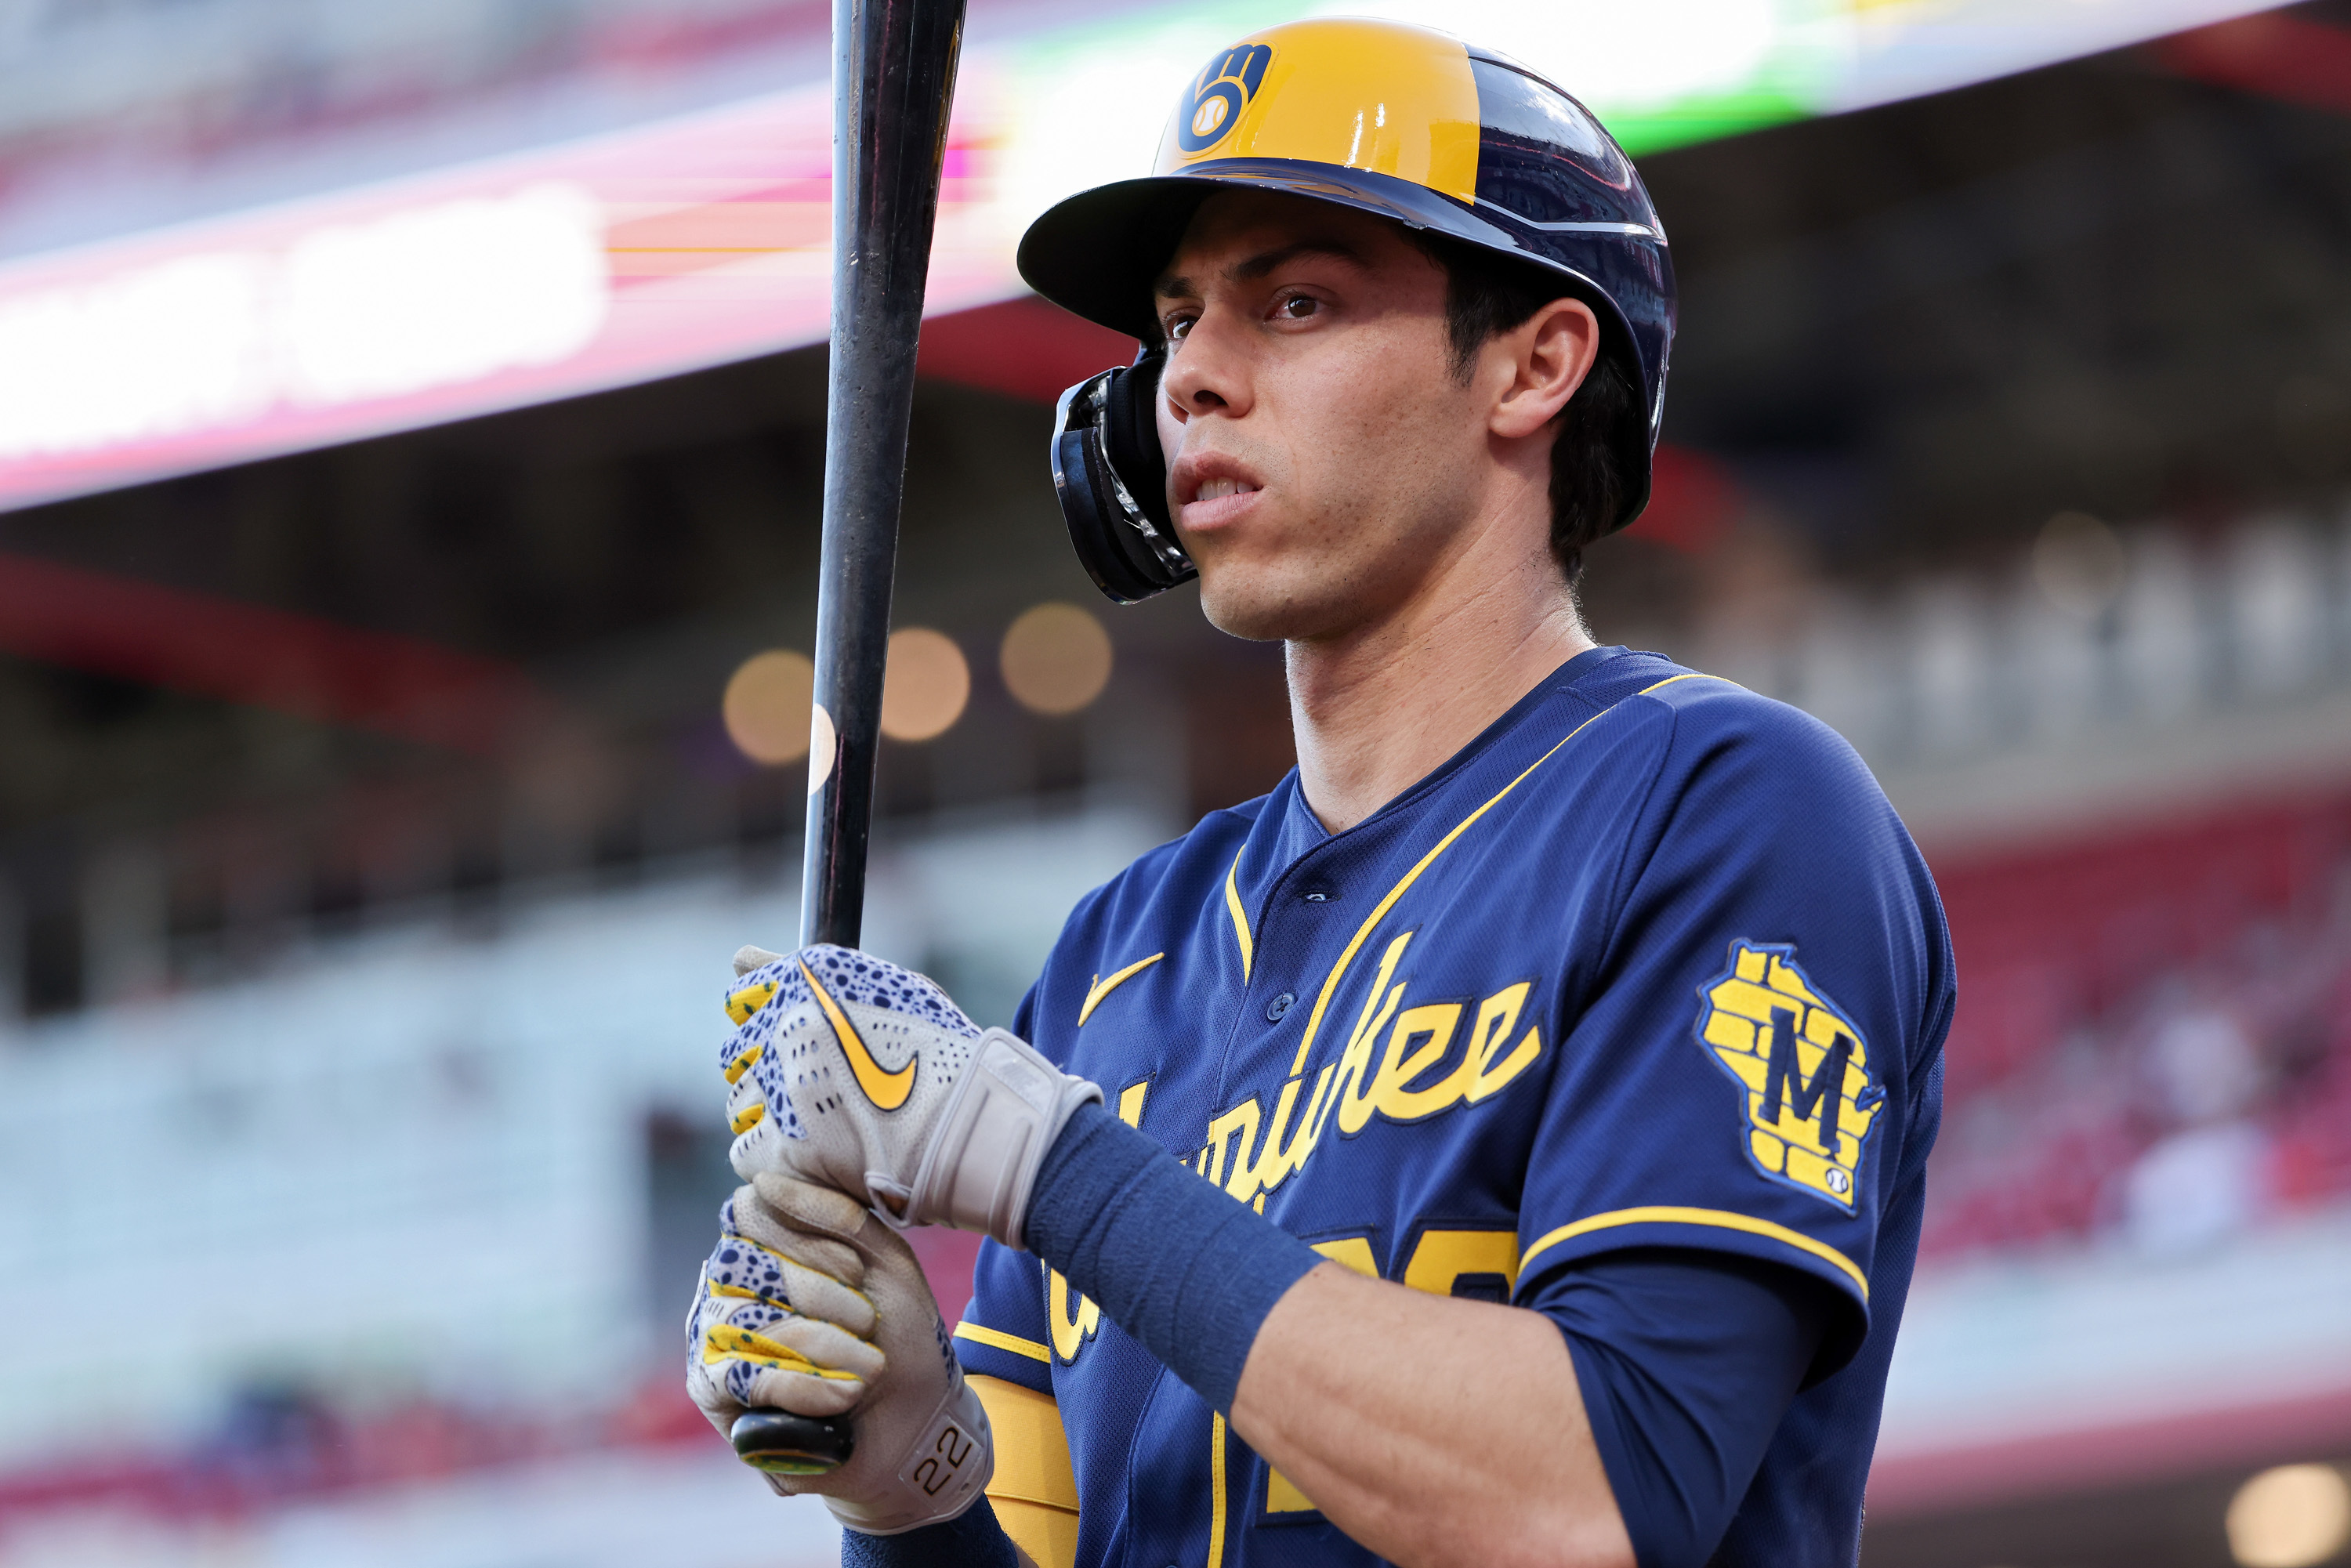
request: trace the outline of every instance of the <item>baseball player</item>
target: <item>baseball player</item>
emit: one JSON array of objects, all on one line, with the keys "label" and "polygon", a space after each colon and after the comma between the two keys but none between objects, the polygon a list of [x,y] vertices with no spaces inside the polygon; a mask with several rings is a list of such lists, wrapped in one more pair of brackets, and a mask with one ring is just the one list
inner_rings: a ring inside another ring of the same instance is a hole
[{"label": "baseball player", "polygon": [[[690,1386],[722,1430],[754,1406],[849,1419],[856,1450],[839,1469],[782,1465],[776,1488],[825,1494],[856,1563],[1121,1565],[1853,1563],[1888,1360],[1916,1253],[1955,980],[1938,898],[1916,848],[1855,753],[1807,716],[1652,654],[1593,644],[1573,594],[1580,551],[1645,504],[1674,313],[1667,241],[1632,165],[1581,105],[1521,66],[1433,32],[1374,22],[1316,21],[1259,32],[1211,60],[1176,109],[1154,175],[1077,195],[1037,220],[1019,258],[1040,293],[1145,344],[1139,362],[1072,390],[1055,449],[1074,539],[1105,591],[1131,599],[1197,571],[1206,615],[1232,634],[1285,642],[1299,767],[1268,796],[1210,816],[1081,901],[1008,1030],[979,1030],[928,980],[843,948],[738,954],[725,1051],[739,1190],[694,1308]],[[985,1231],[972,1302],[950,1337],[896,1228],[931,1222]]]}]

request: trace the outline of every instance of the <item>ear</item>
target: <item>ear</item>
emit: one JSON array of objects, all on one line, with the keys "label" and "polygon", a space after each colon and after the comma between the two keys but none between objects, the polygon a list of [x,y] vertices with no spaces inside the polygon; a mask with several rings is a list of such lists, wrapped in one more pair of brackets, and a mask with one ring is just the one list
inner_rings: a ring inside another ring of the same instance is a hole
[{"label": "ear", "polygon": [[1596,361],[1601,330],[1593,308],[1579,299],[1563,298],[1546,304],[1516,329],[1497,335],[1487,349],[1499,362],[1491,368],[1509,376],[1489,414],[1489,431],[1505,439],[1520,439],[1539,434],[1559,415]]}]

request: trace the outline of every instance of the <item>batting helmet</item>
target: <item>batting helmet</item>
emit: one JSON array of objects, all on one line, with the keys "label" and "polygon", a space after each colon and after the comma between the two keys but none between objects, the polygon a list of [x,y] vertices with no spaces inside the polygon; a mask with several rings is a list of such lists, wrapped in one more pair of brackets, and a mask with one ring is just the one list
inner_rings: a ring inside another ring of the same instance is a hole
[{"label": "batting helmet", "polygon": [[1221,188],[1249,187],[1286,192],[1358,209],[1539,268],[1592,306],[1603,325],[1602,353],[1614,355],[1642,390],[1645,415],[1613,438],[1628,485],[1614,528],[1633,521],[1646,503],[1675,319],[1675,287],[1665,233],[1635,169],[1595,118],[1571,96],[1519,64],[1433,30],[1370,20],[1318,20],[1277,26],[1245,38],[1213,58],[1194,78],[1164,134],[1153,175],[1097,187],[1058,203],[1030,225],[1017,253],[1020,274],[1037,292],[1089,319],[1138,338],[1144,346],[1134,365],[1102,371],[1062,397],[1052,447],[1056,487],[1080,557],[1104,593],[1123,603],[1166,590],[1196,574],[1171,525],[1153,401],[1163,351],[1150,289],[1199,204]]}]

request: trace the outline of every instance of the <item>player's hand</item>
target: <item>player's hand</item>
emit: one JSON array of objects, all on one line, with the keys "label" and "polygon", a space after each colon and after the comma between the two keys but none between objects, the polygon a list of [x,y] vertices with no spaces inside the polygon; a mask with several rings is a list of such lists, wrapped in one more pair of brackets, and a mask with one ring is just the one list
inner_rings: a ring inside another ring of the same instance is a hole
[{"label": "player's hand", "polygon": [[821,1474],[767,1476],[779,1494],[818,1493],[842,1524],[868,1534],[892,1534],[956,1517],[977,1497],[992,1473],[992,1441],[984,1410],[961,1374],[925,1276],[904,1240],[846,1195],[769,1173],[735,1194],[722,1212],[722,1237],[705,1268],[689,1322],[689,1393],[724,1437],[747,1406],[768,1406],[810,1416],[848,1416],[856,1440],[849,1460]]},{"label": "player's hand", "polygon": [[1103,1098],[1097,1085],[1061,1071],[1032,1048],[1003,1030],[981,1030],[928,978],[841,946],[817,945],[787,957],[747,947],[735,956],[737,979],[726,1005],[739,1027],[724,1049],[735,1169],[747,1178],[762,1171],[784,1172],[835,1188],[882,1208],[896,1225],[939,1223],[986,1233],[1014,1249],[1024,1248],[1022,1228],[1035,1176],[1052,1140],[1079,1103]]},{"label": "player's hand", "polygon": [[746,1186],[721,1207],[719,1239],[705,1263],[686,1326],[689,1344],[688,1392],[724,1437],[747,1406],[770,1406],[813,1417],[835,1416],[851,1409],[886,1366],[886,1357],[872,1340],[878,1320],[874,1304],[863,1291],[865,1260],[852,1247],[818,1233],[793,1230],[772,1216]]}]

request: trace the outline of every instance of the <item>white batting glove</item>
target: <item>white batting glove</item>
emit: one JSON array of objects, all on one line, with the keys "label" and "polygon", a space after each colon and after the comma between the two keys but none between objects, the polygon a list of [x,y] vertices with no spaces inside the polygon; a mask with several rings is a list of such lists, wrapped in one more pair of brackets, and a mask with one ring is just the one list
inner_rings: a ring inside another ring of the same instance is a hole
[{"label": "white batting glove", "polygon": [[786,1172],[857,1197],[902,1227],[935,1222],[985,1233],[1024,1250],[1023,1225],[1036,1174],[1056,1134],[1080,1103],[1103,1099],[1098,1085],[1061,1071],[1030,1046],[998,1028],[982,1032],[930,979],[849,948],[817,945],[787,957],[747,947],[735,956],[738,980],[727,1001],[728,1013],[741,1026],[725,1047],[735,1168],[747,1178],[762,1171]]},{"label": "white batting glove", "polygon": [[720,1238],[704,1266],[688,1322],[688,1393],[723,1436],[731,1435],[734,1421],[748,1406],[770,1406],[813,1417],[838,1416],[856,1405],[887,1361],[872,1339],[877,1324],[876,1306],[862,1290],[865,1266],[861,1254],[839,1241],[792,1230],[777,1221],[746,1186],[726,1201],[720,1213]]},{"label": "white batting glove", "polygon": [[762,1405],[811,1416],[847,1416],[854,1436],[853,1452],[839,1468],[815,1473],[766,1475],[779,1495],[819,1494],[842,1525],[868,1534],[894,1534],[958,1517],[980,1494],[993,1472],[992,1439],[984,1409],[961,1373],[927,1281],[905,1241],[844,1194],[771,1174],[737,1191],[722,1213],[722,1237],[705,1269],[690,1321],[688,1392],[724,1437],[747,1407]]}]

